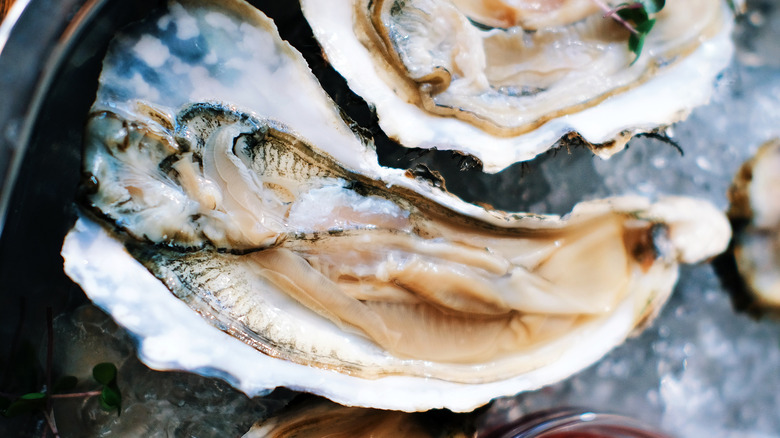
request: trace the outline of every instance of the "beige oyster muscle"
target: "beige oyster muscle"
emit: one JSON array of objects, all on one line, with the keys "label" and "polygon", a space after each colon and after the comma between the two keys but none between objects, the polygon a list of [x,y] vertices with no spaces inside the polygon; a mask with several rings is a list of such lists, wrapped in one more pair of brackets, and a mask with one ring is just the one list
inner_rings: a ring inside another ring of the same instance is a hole
[{"label": "beige oyster muscle", "polygon": [[723,0],[669,0],[660,12],[638,59],[627,47],[629,31],[604,15],[595,0],[531,1],[428,0],[301,0],[302,9],[329,61],[348,81],[350,88],[376,108],[382,130],[405,146],[458,150],[478,157],[488,172],[496,172],[516,162],[528,160],[554,146],[559,139],[577,137],[605,158],[620,150],[634,134],[649,132],[683,119],[692,108],[708,101],[715,78],[728,62],[732,51],[730,39],[731,14]]},{"label": "beige oyster muscle", "polygon": [[341,406],[323,399],[309,399],[287,408],[269,418],[258,421],[242,438],[292,438],[297,437],[320,438],[394,438],[398,437],[413,438],[464,438],[476,436],[475,427],[468,421],[470,416],[448,414],[446,423],[440,418],[432,418],[422,414]]},{"label": "beige oyster muscle", "polygon": [[298,53],[280,39],[270,20],[242,2],[189,1],[176,4],[118,36],[109,49],[86,135],[81,198],[95,219],[82,218],[65,241],[66,272],[99,304],[139,337],[139,354],[151,367],[187,369],[222,376],[252,395],[280,385],[315,392],[343,404],[410,411],[444,407],[457,411],[471,410],[495,397],[537,388],[566,377],[591,364],[657,314],[675,284],[678,262],[695,262],[723,251],[731,233],[724,215],[703,201],[670,197],[654,203],[633,196],[580,203],[567,217],[504,213],[468,204],[404,170],[380,167],[375,152],[351,132]]},{"label": "beige oyster muscle", "polygon": [[780,309],[780,205],[777,198],[780,193],[780,140],[774,139],[761,146],[755,156],[743,164],[736,176],[729,194],[731,205],[728,215],[735,222],[734,255],[738,269],[755,301],[753,305],[758,309],[779,313]]}]

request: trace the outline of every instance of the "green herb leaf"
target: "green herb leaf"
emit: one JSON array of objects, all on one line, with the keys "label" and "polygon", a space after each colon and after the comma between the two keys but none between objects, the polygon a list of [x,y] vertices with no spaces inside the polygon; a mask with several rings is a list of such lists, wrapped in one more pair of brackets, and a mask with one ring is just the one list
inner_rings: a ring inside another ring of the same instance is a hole
[{"label": "green herb leaf", "polygon": [[650,19],[648,13],[644,7],[630,7],[630,5],[626,5],[627,7],[619,9],[617,12],[617,15],[624,20],[630,22],[634,22],[635,28]]},{"label": "green herb leaf", "polygon": [[645,36],[644,34],[631,34],[629,38],[628,47],[630,51],[636,55],[635,62],[638,58],[640,54],[643,47]]},{"label": "green herb leaf", "polygon": [[639,3],[643,5],[645,11],[649,14],[653,14],[659,12],[665,5],[665,0],[638,0],[638,4]]},{"label": "green herb leaf", "polygon": [[647,35],[650,31],[655,23],[655,18],[650,20],[646,21],[636,27],[638,34],[630,34],[628,46],[630,51],[636,55],[636,57],[632,63],[636,62],[640,55],[644,44],[645,39]]},{"label": "green herb leaf", "polygon": [[117,374],[117,369],[115,365],[111,363],[103,363],[96,365],[93,369],[93,376],[95,380],[104,385],[100,397],[100,403],[102,408],[107,411],[117,410],[118,416],[121,412],[121,393],[116,382]]},{"label": "green herb leaf", "polygon": [[644,34],[647,35],[652,29],[656,21],[655,19],[649,19],[637,25],[636,29],[640,34]]},{"label": "green herb leaf", "polygon": [[3,414],[7,417],[11,417],[36,410],[44,408],[46,395],[37,391],[36,393],[32,393],[24,394],[6,408]]},{"label": "green herb leaf", "polygon": [[74,376],[64,376],[57,380],[53,387],[52,393],[56,394],[72,390],[76,387],[78,383],[78,379]]},{"label": "green herb leaf", "polygon": [[655,19],[650,16],[660,11],[665,5],[665,0],[635,0],[626,3],[622,3],[613,9],[608,10],[608,6],[593,0],[609,15],[630,31],[628,46],[629,50],[636,55],[632,64],[636,62],[639,58],[647,35],[655,23]]},{"label": "green herb leaf", "polygon": [[118,415],[121,413],[121,394],[117,386],[115,385],[109,385],[104,387],[100,396],[100,403],[102,408],[107,411],[112,411],[116,408]]},{"label": "green herb leaf", "polygon": [[115,381],[117,372],[116,366],[112,363],[103,363],[96,365],[93,369],[93,376],[96,381],[104,385],[108,385]]}]

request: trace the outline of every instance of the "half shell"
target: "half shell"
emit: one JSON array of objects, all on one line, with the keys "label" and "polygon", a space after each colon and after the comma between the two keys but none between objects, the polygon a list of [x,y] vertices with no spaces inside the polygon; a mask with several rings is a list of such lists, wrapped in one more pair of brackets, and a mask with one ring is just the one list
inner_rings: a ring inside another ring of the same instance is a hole
[{"label": "half shell", "polygon": [[777,200],[780,192],[780,140],[775,139],[762,145],[754,156],[742,165],[735,178],[729,193],[731,205],[728,215],[735,223],[734,254],[738,270],[753,297],[753,304],[757,309],[772,310],[776,313],[780,308],[780,205]]},{"label": "half shell", "polygon": [[622,149],[631,136],[665,127],[686,117],[691,109],[708,101],[716,77],[729,61],[733,50],[730,40],[731,14],[723,0],[677,0],[665,3],[638,59],[627,48],[628,31],[607,19],[591,0],[549,1],[543,9],[538,2],[485,2],[465,0],[370,1],[366,0],[301,0],[302,9],[330,64],[346,78],[350,88],[376,109],[381,129],[404,146],[457,150],[481,159],[485,171],[496,172],[514,163],[530,159],[554,146],[561,139],[578,137],[604,158]]}]

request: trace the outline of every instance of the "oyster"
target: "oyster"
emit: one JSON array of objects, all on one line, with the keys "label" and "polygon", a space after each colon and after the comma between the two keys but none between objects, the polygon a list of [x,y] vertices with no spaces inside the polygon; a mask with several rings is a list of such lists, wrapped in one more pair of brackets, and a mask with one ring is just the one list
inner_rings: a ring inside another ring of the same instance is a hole
[{"label": "oyster", "polygon": [[64,243],[65,270],[100,305],[141,338],[140,355],[151,367],[181,368],[224,377],[251,395],[282,385],[323,395],[343,404],[412,411],[443,407],[458,411],[470,410],[498,396],[536,388],[568,376],[595,361],[652,318],[672,291],[679,262],[696,262],[723,251],[731,232],[723,215],[706,202],[672,197],[653,203],[636,196],[584,202],[565,218],[493,211],[464,202],[410,172],[378,166],[376,154],[351,132],[298,53],[280,39],[269,19],[246,4],[188,0],[170,4],[168,11],[125,31],[110,46],[85,140],[83,202],[108,228],[82,218]]},{"label": "oyster", "polygon": [[281,412],[269,418],[257,422],[242,438],[290,438],[294,437],[325,438],[380,438],[384,437],[435,438],[464,438],[476,436],[476,428],[473,423],[473,419],[466,416],[443,412],[424,414],[411,413],[350,407],[344,407],[322,399],[308,399],[287,407]]},{"label": "oyster", "polygon": [[760,147],[755,156],[742,165],[729,192],[731,204],[728,214],[735,224],[734,255],[738,270],[754,300],[753,305],[757,308],[779,310],[780,306],[780,207],[777,202],[777,197],[780,192],[780,140],[776,139],[766,143]]},{"label": "oyster", "polygon": [[572,0],[552,2],[488,2],[468,0],[341,0],[335,1],[301,0],[302,9],[329,62],[346,78],[351,89],[375,107],[382,130],[405,146],[458,150],[478,157],[487,171],[496,172],[515,162],[528,160],[554,146],[562,138],[578,137],[604,158],[622,149],[631,136],[664,127],[684,118],[693,107],[708,101],[716,76],[728,63],[732,50],[730,39],[731,15],[723,0],[677,0],[665,3],[638,59],[627,48],[628,31],[603,16],[593,0]]}]

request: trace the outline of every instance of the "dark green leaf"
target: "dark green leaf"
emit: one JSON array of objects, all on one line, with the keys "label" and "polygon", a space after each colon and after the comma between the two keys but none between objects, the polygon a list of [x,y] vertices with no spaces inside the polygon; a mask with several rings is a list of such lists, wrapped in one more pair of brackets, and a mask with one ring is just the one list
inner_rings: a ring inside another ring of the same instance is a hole
[{"label": "dark green leaf", "polygon": [[641,34],[647,35],[652,29],[656,21],[655,19],[650,19],[638,25],[637,24],[636,30]]},{"label": "dark green leaf", "polygon": [[102,408],[107,411],[111,411],[116,409],[118,414],[121,412],[121,393],[116,385],[108,385],[103,388],[100,398],[100,403]]},{"label": "dark green leaf", "polygon": [[628,46],[630,51],[636,55],[636,57],[632,63],[636,62],[640,55],[644,44],[645,39],[647,35],[652,28],[655,22],[654,18],[643,23],[636,28],[639,33],[634,35],[633,32],[629,38]]},{"label": "dark green leaf", "polygon": [[53,386],[53,393],[55,394],[60,393],[74,389],[78,383],[78,379],[74,376],[64,376],[57,380],[57,381]]},{"label": "dark green leaf", "polygon": [[638,2],[642,4],[645,10],[649,14],[653,14],[659,12],[665,5],[665,0],[638,0]]},{"label": "dark green leaf", "polygon": [[104,385],[108,385],[116,380],[117,369],[115,365],[111,363],[102,363],[97,365],[93,369],[93,376],[96,381]]},{"label": "dark green leaf", "polygon": [[39,393],[30,393],[22,396],[8,406],[8,407],[4,412],[5,417],[11,417],[36,410],[45,408],[45,394]]},{"label": "dark green leaf", "polygon": [[633,8],[629,7],[627,8],[620,9],[616,12],[622,19],[629,22],[633,22],[635,26],[637,26],[649,20],[648,12],[642,7],[638,8]]},{"label": "dark green leaf", "polygon": [[632,34],[629,38],[628,46],[630,51],[636,55],[636,57],[632,64],[638,59],[641,53],[644,43],[645,38],[645,34]]},{"label": "dark green leaf", "polygon": [[103,363],[96,365],[93,369],[93,375],[96,381],[104,385],[100,397],[100,404],[103,409],[109,411],[116,409],[118,414],[121,412],[121,393],[116,382],[117,373],[117,369],[115,365],[111,363]]}]

